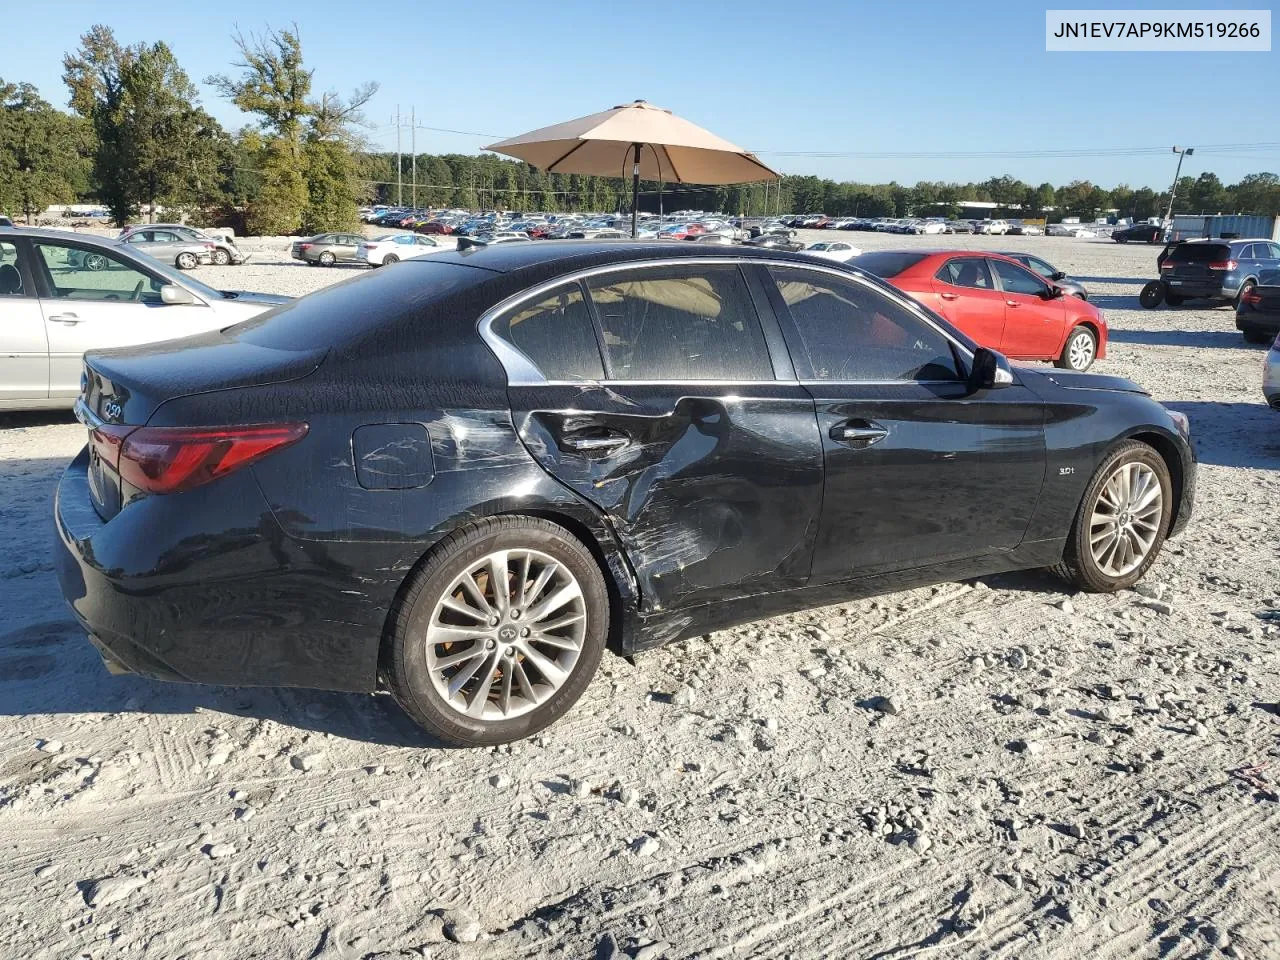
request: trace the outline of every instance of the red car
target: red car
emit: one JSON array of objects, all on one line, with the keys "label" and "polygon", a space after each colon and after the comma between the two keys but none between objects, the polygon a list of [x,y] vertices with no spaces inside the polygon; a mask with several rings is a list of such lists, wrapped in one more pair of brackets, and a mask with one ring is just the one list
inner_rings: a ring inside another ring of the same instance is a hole
[{"label": "red car", "polygon": [[1014,359],[1051,361],[1061,368],[1084,371],[1097,359],[1105,358],[1108,329],[1102,313],[1091,303],[1069,295],[1014,260],[991,252],[954,251],[880,251],[865,253],[849,263],[886,280],[943,317],[979,343]]},{"label": "red car", "polygon": [[438,235],[445,235],[452,234],[454,229],[451,225],[437,221],[430,221],[418,227],[418,232],[429,235],[433,234]]}]

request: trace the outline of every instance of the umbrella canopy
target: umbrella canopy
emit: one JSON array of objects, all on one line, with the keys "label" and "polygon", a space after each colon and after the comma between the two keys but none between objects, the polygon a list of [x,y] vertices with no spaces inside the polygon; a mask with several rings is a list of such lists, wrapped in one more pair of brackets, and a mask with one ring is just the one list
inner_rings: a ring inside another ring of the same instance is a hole
[{"label": "umbrella canopy", "polygon": [[629,163],[633,178],[633,235],[640,179],[702,184],[741,183],[775,179],[779,176],[749,152],[664,109],[640,100],[605,111],[540,129],[490,145],[486,149],[521,159],[547,172],[604,176],[624,176]]}]

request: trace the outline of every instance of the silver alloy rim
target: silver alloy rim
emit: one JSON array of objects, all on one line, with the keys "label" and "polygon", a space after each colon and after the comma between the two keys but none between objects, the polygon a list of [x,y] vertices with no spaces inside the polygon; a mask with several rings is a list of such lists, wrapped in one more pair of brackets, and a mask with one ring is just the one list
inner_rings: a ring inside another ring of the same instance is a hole
[{"label": "silver alloy rim", "polygon": [[1088,334],[1083,332],[1074,336],[1069,347],[1068,359],[1073,369],[1080,370],[1085,369],[1092,361],[1094,350],[1093,340]]},{"label": "silver alloy rim", "polygon": [[88,270],[95,271],[102,271],[107,265],[107,261],[105,257],[95,254],[91,254],[86,258],[85,263]]},{"label": "silver alloy rim", "polygon": [[1151,552],[1157,537],[1163,509],[1163,489],[1155,472],[1145,463],[1135,461],[1119,465],[1100,488],[1090,521],[1090,548],[1094,561],[1103,573],[1112,577],[1123,577],[1139,567]]},{"label": "silver alloy rim", "polygon": [[473,720],[498,721],[520,716],[546,702],[568,680],[580,656],[587,631],[586,601],[580,584],[565,565],[539,550],[498,550],[470,564],[448,587],[432,612],[425,639],[428,669],[435,689],[453,710]]}]

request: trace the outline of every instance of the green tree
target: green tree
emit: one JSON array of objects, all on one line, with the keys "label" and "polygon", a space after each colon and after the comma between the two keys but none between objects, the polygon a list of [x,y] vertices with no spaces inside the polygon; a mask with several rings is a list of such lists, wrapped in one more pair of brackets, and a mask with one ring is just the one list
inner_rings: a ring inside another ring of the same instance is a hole
[{"label": "green tree", "polygon": [[1206,171],[1197,177],[1185,198],[1189,206],[1197,212],[1209,214],[1230,211],[1231,196],[1215,173]]},{"label": "green tree", "polygon": [[87,189],[92,133],[85,122],[55,109],[40,97],[36,88],[28,83],[10,84],[0,79],[0,212],[22,213],[30,224],[34,216],[50,204],[71,202]]},{"label": "green tree", "polygon": [[198,104],[197,90],[164,42],[120,46],[109,27],[97,25],[81,37],[81,49],[64,57],[64,80],[70,89],[72,108],[91,122],[99,144],[94,157],[94,177],[114,219],[122,225],[137,214],[140,204],[148,203],[153,219],[157,204],[188,209],[216,200],[220,178],[217,172],[228,142],[221,128]]},{"label": "green tree", "polygon": [[1232,207],[1242,213],[1276,216],[1280,214],[1280,177],[1270,171],[1245,176],[1240,181],[1229,188],[1232,198]]}]

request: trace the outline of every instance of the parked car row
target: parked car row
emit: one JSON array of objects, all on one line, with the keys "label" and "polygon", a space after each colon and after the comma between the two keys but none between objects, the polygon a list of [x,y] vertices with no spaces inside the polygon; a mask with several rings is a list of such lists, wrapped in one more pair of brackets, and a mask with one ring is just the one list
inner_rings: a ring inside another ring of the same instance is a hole
[{"label": "parked car row", "polygon": [[127,243],[155,258],[172,263],[180,269],[192,269],[201,264],[212,264],[220,266],[243,264],[249,257],[240,251],[230,236],[216,231],[207,231],[181,224],[140,224],[126,227],[117,237],[118,242]]}]

